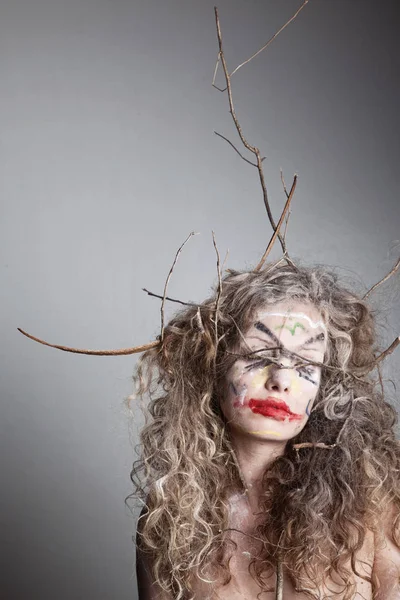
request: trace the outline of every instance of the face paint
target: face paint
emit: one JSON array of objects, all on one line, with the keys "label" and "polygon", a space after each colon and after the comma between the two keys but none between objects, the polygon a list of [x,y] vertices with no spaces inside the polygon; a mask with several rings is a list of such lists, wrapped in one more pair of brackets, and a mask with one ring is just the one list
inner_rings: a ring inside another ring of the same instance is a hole
[{"label": "face paint", "polygon": [[270,316],[274,316],[281,317],[291,320],[295,318],[302,319],[308,322],[309,326],[314,329],[319,328],[323,329],[326,333],[326,327],[322,320],[318,320],[316,321],[312,320],[309,316],[303,313],[285,312],[264,312],[260,314],[261,317]]},{"label": "face paint", "polygon": [[255,387],[260,387],[264,385],[266,379],[269,375],[270,366],[265,366],[267,367],[261,368],[259,372],[254,375],[252,379],[252,385]]},{"label": "face paint", "polygon": [[291,334],[292,336],[295,334],[296,330],[298,327],[304,330],[305,330],[305,327],[300,323],[298,322],[294,323],[294,324],[292,328],[291,327],[286,325],[282,325],[275,327],[275,330],[283,329],[284,328],[288,330]]},{"label": "face paint", "polygon": [[253,413],[258,414],[281,421],[290,420],[288,421],[302,420],[304,415],[294,413],[284,401],[270,397],[265,400],[250,399],[248,406]]},{"label": "face paint", "polygon": [[235,406],[241,406],[243,405],[247,390],[247,386],[243,385],[242,385],[241,389],[238,389],[233,382],[230,382],[230,387],[236,398],[235,402]]},{"label": "face paint", "polygon": [[[306,362],[323,363],[328,333],[319,313],[312,305],[291,302],[291,306],[285,303],[275,304],[270,311],[261,311],[254,315],[254,323],[244,335],[243,342],[236,351],[240,356],[227,375],[227,392],[221,401],[221,409],[230,428],[239,430],[243,433],[287,440],[297,435],[305,425],[311,412],[313,402],[317,395],[321,376],[321,367]],[[249,358],[245,359],[246,352]]]},{"label": "face paint", "polygon": [[308,403],[305,411],[308,417],[309,416],[310,416],[309,408],[312,401],[311,398]]},{"label": "face paint", "polygon": [[251,434],[258,435],[271,435],[279,437],[282,437],[282,433],[276,431],[270,430],[262,430],[260,431],[252,431],[248,432]]}]

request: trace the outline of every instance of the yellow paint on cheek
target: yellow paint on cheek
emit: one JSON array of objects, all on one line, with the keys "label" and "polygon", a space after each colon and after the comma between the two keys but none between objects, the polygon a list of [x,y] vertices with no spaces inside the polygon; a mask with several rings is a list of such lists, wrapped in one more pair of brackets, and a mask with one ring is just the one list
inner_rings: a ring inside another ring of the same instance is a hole
[{"label": "yellow paint on cheek", "polygon": [[251,431],[248,433],[253,434],[257,434],[274,435],[279,437],[282,436],[282,433],[270,430],[266,430],[262,431]]},{"label": "yellow paint on cheek", "polygon": [[264,385],[269,376],[269,374],[270,366],[266,366],[256,373],[254,375],[251,381],[252,381],[252,385],[255,387],[260,387]]},{"label": "yellow paint on cheek", "polygon": [[298,376],[293,374],[292,373],[291,380],[291,391],[296,394],[300,392],[301,390],[301,388]]}]

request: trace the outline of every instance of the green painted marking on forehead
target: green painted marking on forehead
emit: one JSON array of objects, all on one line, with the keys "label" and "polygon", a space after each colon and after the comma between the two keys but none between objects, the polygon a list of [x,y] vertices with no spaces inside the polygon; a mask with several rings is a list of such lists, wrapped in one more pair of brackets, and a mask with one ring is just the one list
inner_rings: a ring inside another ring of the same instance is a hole
[{"label": "green painted marking on forehead", "polygon": [[274,328],[275,330],[282,329],[286,329],[290,332],[293,337],[295,333],[297,328],[299,327],[304,330],[306,329],[302,323],[298,322],[297,322],[295,323],[294,323],[293,327],[291,327],[288,325],[281,325],[277,326]]}]

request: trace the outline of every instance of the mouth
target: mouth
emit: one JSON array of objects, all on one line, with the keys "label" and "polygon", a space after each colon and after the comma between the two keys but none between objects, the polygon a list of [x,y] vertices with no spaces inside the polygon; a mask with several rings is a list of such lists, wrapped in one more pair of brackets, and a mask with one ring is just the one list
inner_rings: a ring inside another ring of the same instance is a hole
[{"label": "mouth", "polygon": [[266,399],[250,399],[247,406],[256,414],[261,414],[262,416],[272,418],[279,421],[297,421],[303,419],[303,415],[297,414],[291,411],[287,404],[281,400],[270,397]]}]

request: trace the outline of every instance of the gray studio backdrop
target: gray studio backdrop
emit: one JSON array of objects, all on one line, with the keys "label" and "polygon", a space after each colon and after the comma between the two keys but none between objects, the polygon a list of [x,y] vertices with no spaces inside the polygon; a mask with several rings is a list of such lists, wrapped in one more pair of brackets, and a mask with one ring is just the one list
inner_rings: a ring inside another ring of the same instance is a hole
[{"label": "gray studio backdrop", "polygon": [[[212,131],[217,130],[237,143],[225,96],[210,86],[217,52],[213,0],[1,0],[0,11],[1,355],[1,561],[0,596],[6,600],[125,600],[137,598],[134,570],[134,519],[123,503],[131,489],[129,475],[139,423],[132,427],[132,441],[122,400],[130,393],[135,357],[102,358],[68,354],[36,344],[17,333],[17,326],[54,343],[94,349],[126,347],[151,341],[159,332],[159,300],[145,296],[142,286],[160,294],[177,248],[192,229],[201,233],[185,247],[168,290],[173,297],[201,302],[217,279],[211,229],[215,232],[221,255],[230,249],[227,267],[244,268],[254,266],[271,236],[255,171]],[[395,2],[360,0],[311,0],[293,24],[260,56],[236,74],[232,80],[237,111],[247,138],[263,150],[272,207],[277,216],[285,202],[278,169],[283,168],[288,184],[294,172],[300,174],[288,235],[290,253],[304,262],[337,266],[364,291],[390,269],[399,253],[398,165],[400,160],[398,14]],[[220,0],[219,7],[227,58],[231,69],[259,48],[300,6],[301,0]],[[384,342],[390,343],[399,331],[399,297],[394,283],[374,297]],[[387,364],[386,376],[397,380],[398,352]]]}]

